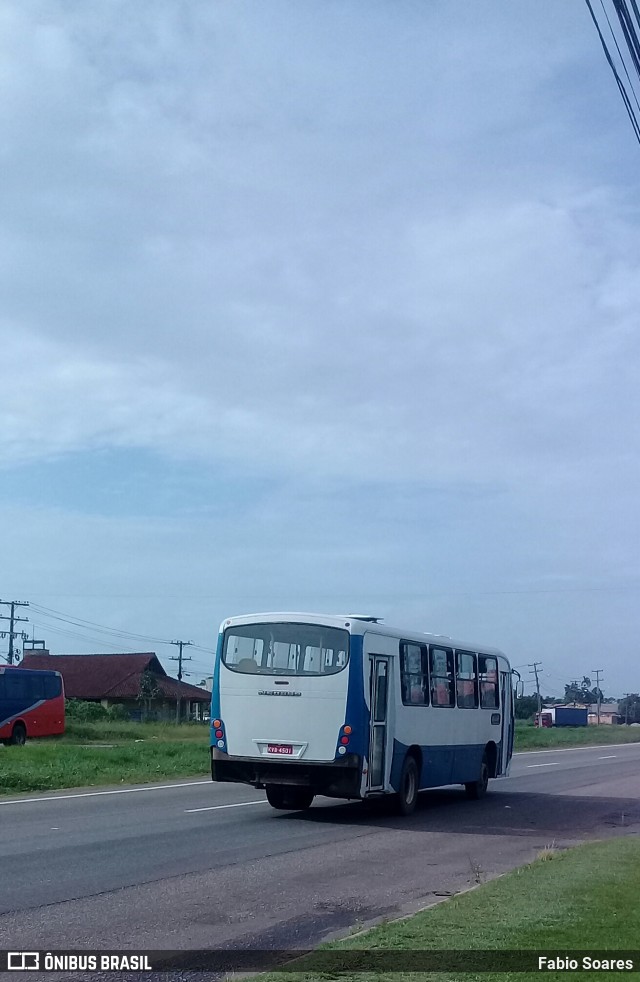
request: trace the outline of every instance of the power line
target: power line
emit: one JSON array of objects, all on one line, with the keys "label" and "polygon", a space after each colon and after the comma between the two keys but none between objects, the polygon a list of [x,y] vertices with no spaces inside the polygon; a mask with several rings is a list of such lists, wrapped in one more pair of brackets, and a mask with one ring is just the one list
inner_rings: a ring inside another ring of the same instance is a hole
[{"label": "power line", "polygon": [[[618,54],[637,107],[640,111],[640,105],[630,76],[608,14],[604,5],[604,0],[600,0],[601,5],[617,50]],[[631,37],[627,32],[621,13],[618,11],[619,20],[620,20],[627,45],[630,49],[632,55],[632,59],[637,72],[640,63],[636,63],[636,58]],[[617,0],[613,0],[614,6],[617,6]]]},{"label": "power line", "polygon": [[[111,651],[126,654],[139,652],[139,647],[135,648],[122,644],[118,644],[99,638],[93,637],[47,624],[45,627],[46,633],[52,633],[65,637],[86,642],[96,649],[109,648]],[[212,661],[194,659],[193,664],[197,669],[206,672],[210,671],[212,666]],[[6,656],[1,656],[6,662]],[[98,649],[95,653],[99,653]]]},{"label": "power line", "polygon": [[[141,641],[155,645],[169,645],[173,643],[168,639],[131,632],[131,633],[61,611],[32,602],[31,607],[44,621],[43,630],[88,643],[97,648],[108,648],[116,652],[131,653],[134,649],[124,645],[123,641]],[[211,669],[211,661],[204,659],[194,661],[194,666],[206,673]],[[192,643],[194,649],[208,655],[216,655],[214,649]],[[57,626],[49,622],[57,622],[80,628],[80,632]],[[106,635],[110,640],[87,633],[87,629]]]},{"label": "power line", "polygon": [[77,640],[84,641],[97,648],[102,648],[106,647],[116,651],[122,652],[124,648],[129,650],[124,653],[132,653],[134,649],[122,643],[116,644],[101,638],[91,637],[91,636],[57,627],[45,623],[44,628],[47,634],[52,633]]},{"label": "power line", "polygon": [[[613,0],[614,6],[616,10],[623,34],[629,50],[636,72],[640,79],[640,44],[632,16],[627,6],[626,0]],[[640,12],[637,5],[636,0],[631,0],[635,15],[640,23]]]},{"label": "power line", "polygon": [[[128,632],[72,615],[37,604],[31,603],[32,609],[44,617],[70,624],[74,626],[86,629],[88,627],[112,637],[121,637],[125,639],[139,640],[156,644],[172,644],[170,639],[144,635],[134,632]],[[208,648],[194,643],[194,648],[208,654],[215,654],[215,649]],[[87,640],[85,635],[82,639]],[[106,644],[108,642],[100,642]]]},{"label": "power line", "polygon": [[172,642],[168,639],[142,635],[134,632],[128,632],[67,614],[34,603],[31,605],[34,610],[43,616],[79,627],[84,628],[89,627],[101,633],[105,633],[111,636],[121,637],[146,641],[154,643],[170,644]]},{"label": "power line", "polygon": [[[611,69],[615,79],[637,140],[640,144],[640,124],[636,115],[628,93],[615,65],[614,61],[597,19],[592,5],[591,0],[585,0],[596,29],[608,63]],[[622,61],[623,66],[629,82],[629,87],[632,92],[637,105],[638,100],[615,37],[605,10],[605,16],[608,22]],[[604,11],[604,3],[601,1]],[[618,1],[614,0],[614,4]]]}]

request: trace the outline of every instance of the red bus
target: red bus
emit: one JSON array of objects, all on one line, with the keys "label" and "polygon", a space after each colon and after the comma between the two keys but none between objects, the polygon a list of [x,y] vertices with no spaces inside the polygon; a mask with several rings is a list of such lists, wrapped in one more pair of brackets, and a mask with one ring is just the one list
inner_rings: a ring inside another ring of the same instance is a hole
[{"label": "red bus", "polygon": [[62,734],[65,728],[65,705],[62,675],[56,671],[43,671],[4,666],[0,670],[0,740],[5,744],[23,745],[28,738],[51,736]]}]

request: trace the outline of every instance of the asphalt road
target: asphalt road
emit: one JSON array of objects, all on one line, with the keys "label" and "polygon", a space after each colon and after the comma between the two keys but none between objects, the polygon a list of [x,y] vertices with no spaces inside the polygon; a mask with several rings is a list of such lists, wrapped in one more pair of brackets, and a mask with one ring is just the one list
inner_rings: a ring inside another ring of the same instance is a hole
[{"label": "asphalt road", "polygon": [[586,839],[640,832],[640,743],[621,746],[526,753],[515,756],[510,778],[491,782],[491,793],[481,802],[468,801],[460,787],[423,793],[416,814],[405,820],[385,807],[318,799],[307,813],[275,812],[260,793],[238,785],[214,785],[207,779],[125,789],[53,793],[0,800],[0,948],[193,949],[233,946],[267,949],[311,946],[357,925],[409,912],[531,860],[548,845],[563,847]]}]

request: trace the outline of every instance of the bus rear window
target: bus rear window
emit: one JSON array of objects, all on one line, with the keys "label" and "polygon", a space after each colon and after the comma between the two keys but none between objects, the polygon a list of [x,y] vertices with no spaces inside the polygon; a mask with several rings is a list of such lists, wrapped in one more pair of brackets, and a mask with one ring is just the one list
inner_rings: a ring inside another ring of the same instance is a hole
[{"label": "bus rear window", "polygon": [[250,674],[312,676],[335,674],[347,666],[349,651],[349,633],[345,630],[316,625],[287,623],[270,623],[236,626],[225,630],[222,657],[223,664],[235,672]]},{"label": "bus rear window", "polygon": [[46,699],[56,698],[62,694],[62,681],[60,676],[56,675],[48,675],[44,677],[44,695]]}]

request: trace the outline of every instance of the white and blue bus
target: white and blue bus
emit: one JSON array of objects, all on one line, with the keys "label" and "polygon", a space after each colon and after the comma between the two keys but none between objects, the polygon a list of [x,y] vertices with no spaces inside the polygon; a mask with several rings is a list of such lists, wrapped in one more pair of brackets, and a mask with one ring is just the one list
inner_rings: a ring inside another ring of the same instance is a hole
[{"label": "white and blue bus", "polygon": [[272,807],[283,809],[308,809],[315,795],[359,800],[395,793],[402,814],[413,812],[419,790],[455,784],[463,785],[471,798],[484,796],[489,779],[507,774],[513,749],[514,717],[512,674],[506,655],[491,647],[454,640],[448,637],[387,628],[377,618],[358,615],[325,615],[290,613],[268,613],[231,617],[221,624],[214,670],[211,711],[211,760],[213,781],[244,783],[264,790]]}]

